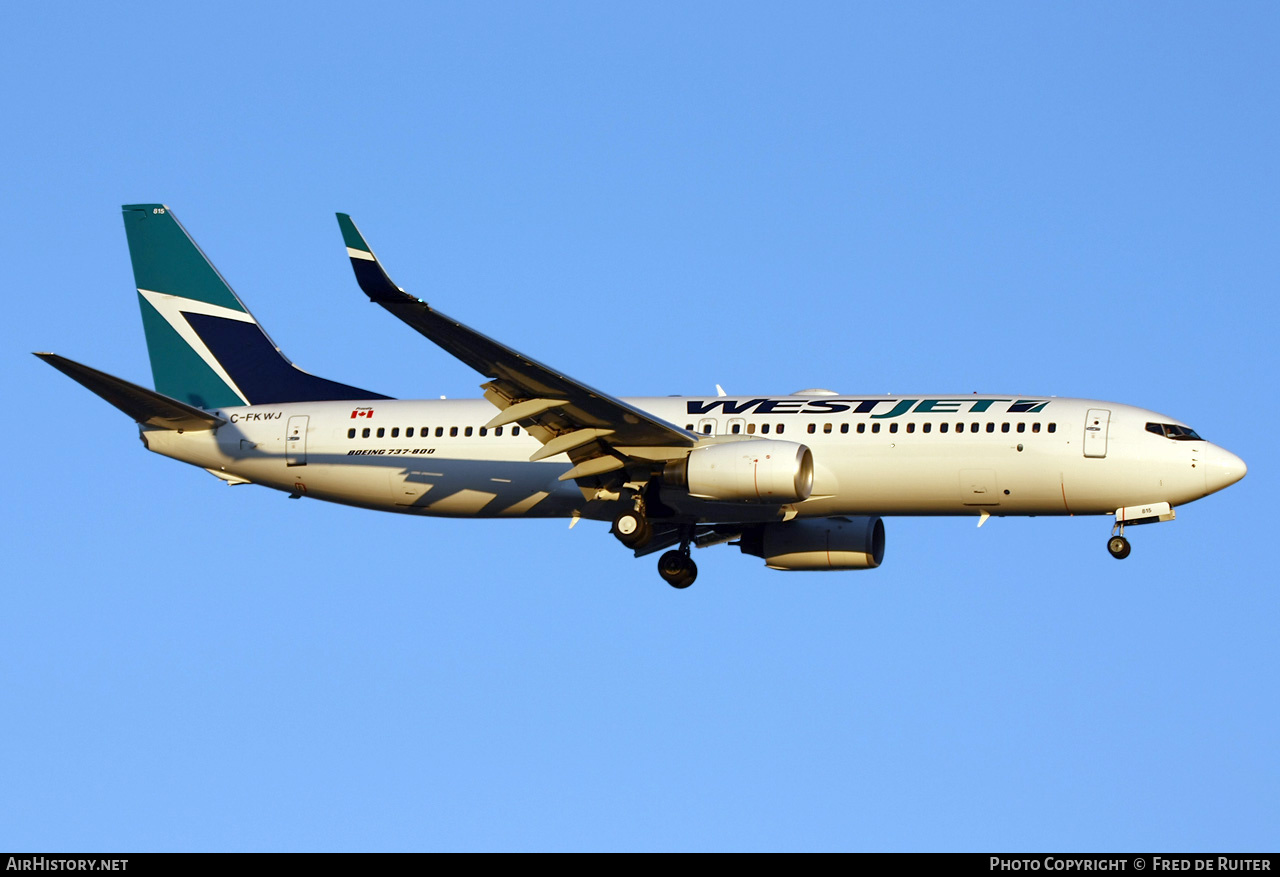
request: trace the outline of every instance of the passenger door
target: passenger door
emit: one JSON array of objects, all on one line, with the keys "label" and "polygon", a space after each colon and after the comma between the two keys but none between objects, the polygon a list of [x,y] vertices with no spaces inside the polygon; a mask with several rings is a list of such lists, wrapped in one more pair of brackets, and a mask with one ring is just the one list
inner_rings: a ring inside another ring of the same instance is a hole
[{"label": "passenger door", "polygon": [[1109,409],[1089,409],[1086,417],[1084,437],[1084,457],[1101,458],[1106,457],[1108,441],[1109,417],[1110,413]]}]

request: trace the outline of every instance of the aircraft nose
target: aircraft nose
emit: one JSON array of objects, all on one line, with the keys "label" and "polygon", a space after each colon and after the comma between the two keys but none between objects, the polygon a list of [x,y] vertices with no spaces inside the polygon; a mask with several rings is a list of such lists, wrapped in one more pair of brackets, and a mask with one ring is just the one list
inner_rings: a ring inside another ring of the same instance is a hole
[{"label": "aircraft nose", "polygon": [[1223,489],[1241,480],[1247,474],[1247,466],[1241,458],[1223,448],[1213,445],[1209,445],[1204,455],[1206,486],[1210,493]]}]

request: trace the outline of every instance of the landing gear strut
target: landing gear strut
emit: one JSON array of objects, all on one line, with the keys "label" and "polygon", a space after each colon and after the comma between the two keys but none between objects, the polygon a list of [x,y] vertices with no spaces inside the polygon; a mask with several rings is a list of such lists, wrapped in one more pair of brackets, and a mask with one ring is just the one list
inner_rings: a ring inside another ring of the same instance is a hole
[{"label": "landing gear strut", "polygon": [[689,547],[687,542],[682,548],[668,551],[661,556],[658,563],[658,571],[662,578],[673,587],[679,589],[687,588],[695,581],[697,574],[697,567],[689,555]]},{"label": "landing gear strut", "polygon": [[1123,535],[1124,528],[1123,524],[1118,524],[1113,527],[1112,534],[1108,541],[1108,550],[1111,555],[1117,559],[1123,559],[1129,556],[1131,552],[1131,546],[1128,540]]}]

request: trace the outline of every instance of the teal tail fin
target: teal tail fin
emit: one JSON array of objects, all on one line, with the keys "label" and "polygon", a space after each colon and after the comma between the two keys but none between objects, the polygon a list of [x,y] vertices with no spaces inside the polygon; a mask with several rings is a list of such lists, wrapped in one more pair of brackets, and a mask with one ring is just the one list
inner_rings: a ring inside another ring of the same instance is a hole
[{"label": "teal tail fin", "polygon": [[381,399],[389,397],[311,375],[295,366],[282,354],[166,205],[158,204],[123,205],[124,220],[156,391],[201,409],[243,405],[307,401]]}]

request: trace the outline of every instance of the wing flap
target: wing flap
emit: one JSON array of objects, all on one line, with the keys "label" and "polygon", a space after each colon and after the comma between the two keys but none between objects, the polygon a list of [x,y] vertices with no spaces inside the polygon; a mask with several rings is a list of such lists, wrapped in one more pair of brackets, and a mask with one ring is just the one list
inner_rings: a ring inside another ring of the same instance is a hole
[{"label": "wing flap", "polygon": [[591,442],[604,438],[613,434],[613,430],[594,428],[585,428],[562,434],[548,441],[529,458],[532,463],[562,453],[567,453]]},{"label": "wing flap", "polygon": [[[485,424],[486,428],[493,428],[506,425],[524,419],[530,419],[558,407],[568,404],[567,400],[537,399],[530,399],[519,403],[511,404]],[[502,403],[490,399],[496,406]]]}]

